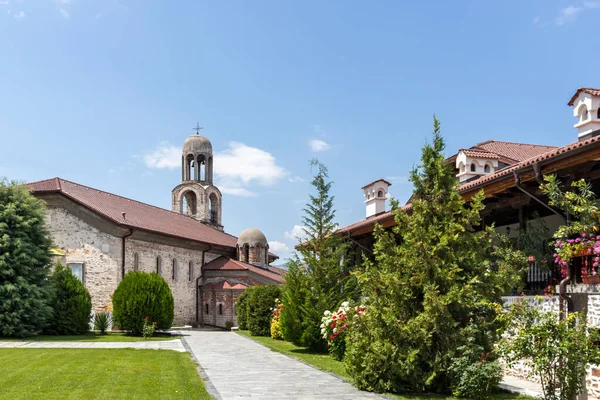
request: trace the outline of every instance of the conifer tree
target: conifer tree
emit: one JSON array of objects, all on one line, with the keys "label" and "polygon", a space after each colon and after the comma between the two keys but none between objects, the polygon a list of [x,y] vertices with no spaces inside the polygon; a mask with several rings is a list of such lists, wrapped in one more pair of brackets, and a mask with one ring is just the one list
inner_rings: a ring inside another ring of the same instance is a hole
[{"label": "conifer tree", "polygon": [[43,202],[32,196],[24,186],[0,180],[0,336],[8,336],[23,337],[37,334],[42,330],[51,311],[47,304],[48,296],[48,278],[51,243],[45,225],[45,207]]},{"label": "conifer tree", "polygon": [[303,210],[305,214],[302,219],[306,240],[298,246],[298,251],[288,265],[290,273],[286,277],[283,297],[282,328],[285,338],[299,344],[317,350],[325,350],[327,345],[320,332],[321,319],[325,310],[337,308],[342,302],[354,296],[356,291],[353,277],[349,275],[348,252],[349,248],[347,243],[334,233],[338,227],[335,221],[334,196],[329,195],[332,183],[328,180],[328,172],[326,167],[316,160],[312,160],[310,165],[319,169],[311,183],[316,193],[310,196],[310,201]]},{"label": "conifer tree", "polygon": [[[519,276],[520,270],[526,266],[526,256],[510,249],[497,249],[492,246],[493,228],[480,228],[480,212],[484,209],[482,192],[476,194],[467,205],[458,192],[458,184],[451,165],[446,160],[439,121],[434,118],[433,141],[423,147],[420,165],[411,172],[410,179],[414,186],[411,211],[402,210],[396,201],[392,201],[392,210],[396,224],[390,232],[376,226],[375,234],[374,261],[365,260],[364,269],[356,273],[360,287],[368,298],[366,316],[354,319],[346,353],[346,368],[358,386],[366,390],[399,392],[424,391],[449,392],[456,377],[452,372],[453,361],[466,354],[474,355],[473,364],[492,350],[496,332],[494,302],[501,303],[500,297]],[[493,261],[498,265],[494,268],[490,268]]]}]

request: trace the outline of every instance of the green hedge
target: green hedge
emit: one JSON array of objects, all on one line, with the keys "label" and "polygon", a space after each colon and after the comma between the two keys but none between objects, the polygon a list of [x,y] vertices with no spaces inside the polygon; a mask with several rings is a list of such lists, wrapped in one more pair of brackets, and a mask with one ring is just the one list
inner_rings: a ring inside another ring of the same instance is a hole
[{"label": "green hedge", "polygon": [[247,294],[246,307],[246,312],[247,326],[253,336],[270,336],[270,325],[272,317],[272,309],[274,308],[276,299],[281,297],[281,290],[280,286],[274,285],[266,285],[262,286],[252,286],[246,290]]},{"label": "green hedge", "polygon": [[166,281],[158,273],[134,272],[127,273],[113,294],[113,318],[114,324],[123,330],[128,331],[133,335],[142,336],[144,321],[147,316],[150,322],[156,322],[156,329],[161,330],[169,329],[172,325],[174,316],[174,300],[170,289]]},{"label": "green hedge", "polygon": [[244,330],[248,330],[247,319],[247,309],[246,302],[248,297],[247,295],[248,291],[247,290],[238,297],[236,304],[236,318],[237,324],[239,329]]},{"label": "green hedge", "polygon": [[75,335],[84,334],[89,330],[92,305],[91,298],[89,292],[83,283],[73,274],[71,270],[57,263],[54,271],[50,278],[50,297],[49,304],[52,309],[52,316],[44,330],[46,334],[55,335]]}]

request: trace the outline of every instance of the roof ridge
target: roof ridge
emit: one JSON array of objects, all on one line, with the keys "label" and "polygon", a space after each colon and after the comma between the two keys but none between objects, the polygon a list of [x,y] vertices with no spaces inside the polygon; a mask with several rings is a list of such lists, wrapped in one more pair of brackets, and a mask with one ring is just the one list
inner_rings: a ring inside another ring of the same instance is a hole
[{"label": "roof ridge", "polygon": [[[540,147],[545,147],[558,148],[559,146],[546,145],[540,144],[525,143],[508,141],[496,140],[491,139],[483,142],[476,143],[473,147],[476,147],[484,144],[493,143],[500,143],[509,144],[522,145]],[[488,152],[490,151],[488,150],[484,150]]]},{"label": "roof ridge", "polygon": [[213,227],[209,225],[204,224],[200,221],[199,221],[188,215],[179,213],[174,211],[170,210],[137,200],[122,196],[99,189],[94,188],[89,186],[77,183],[60,177],[56,177],[59,183],[59,190],[64,191],[60,182],[61,181],[67,182],[74,185],[106,194],[110,196],[137,203],[141,205],[168,212],[179,216],[188,218],[214,230],[232,237],[237,239],[237,237],[228,233],[220,231]]}]

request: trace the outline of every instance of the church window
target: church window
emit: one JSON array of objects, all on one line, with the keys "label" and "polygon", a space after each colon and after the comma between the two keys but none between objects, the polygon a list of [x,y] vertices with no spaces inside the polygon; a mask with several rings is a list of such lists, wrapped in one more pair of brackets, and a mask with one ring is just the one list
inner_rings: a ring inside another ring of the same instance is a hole
[{"label": "church window", "polygon": [[188,191],[183,194],[182,198],[181,209],[181,213],[192,216],[196,215],[197,211],[197,199],[196,194],[192,191]]},{"label": "church window", "polygon": [[580,121],[582,122],[588,119],[589,118],[589,114],[588,110],[586,106],[582,106],[581,108],[580,117]]},{"label": "church window", "polygon": [[140,267],[140,258],[138,252],[134,253],[134,263],[133,267],[134,271],[139,271]]},{"label": "church window", "polygon": [[600,119],[600,107],[597,112],[597,118]]},{"label": "church window", "polygon": [[193,262],[191,261],[189,262],[188,271],[188,280],[191,281],[193,276]]},{"label": "church window", "polygon": [[162,274],[162,261],[160,256],[157,256],[156,261],[156,273],[160,275]]},{"label": "church window", "polygon": [[219,315],[223,315],[223,305],[221,302],[219,305]]},{"label": "church window", "polygon": [[470,171],[473,172],[477,171],[476,170],[476,167],[474,163],[472,163],[470,167]]},{"label": "church window", "polygon": [[209,314],[209,304],[207,303],[205,303],[205,314]]},{"label": "church window", "polygon": [[198,176],[198,180],[203,181],[207,180],[206,179],[206,159],[204,155],[199,155],[197,159]]},{"label": "church window", "polygon": [[262,250],[260,245],[255,246],[258,248],[256,250],[259,254],[259,258],[260,266],[264,266],[265,264],[264,253]]},{"label": "church window", "polygon": [[175,280],[177,279],[178,271],[177,259],[173,259],[172,266],[172,279]]},{"label": "church window", "polygon": [[384,197],[384,193],[383,190],[379,190],[378,193],[378,195],[376,195],[380,198],[383,198]]},{"label": "church window", "polygon": [[217,197],[215,193],[211,193],[209,196],[209,213],[210,213],[209,217],[210,223],[217,224],[218,222],[218,201]]},{"label": "church window", "polygon": [[487,173],[491,172],[490,171],[490,165],[488,164],[486,164],[484,168],[484,172]]},{"label": "church window", "polygon": [[249,262],[249,248],[248,244],[245,244],[243,248],[243,256],[244,256],[242,261],[247,262]]},{"label": "church window", "polygon": [[465,166],[461,161],[459,168],[461,173],[464,173],[465,171]]},{"label": "church window", "polygon": [[83,282],[83,263],[67,263],[68,267],[75,276],[82,282]]}]

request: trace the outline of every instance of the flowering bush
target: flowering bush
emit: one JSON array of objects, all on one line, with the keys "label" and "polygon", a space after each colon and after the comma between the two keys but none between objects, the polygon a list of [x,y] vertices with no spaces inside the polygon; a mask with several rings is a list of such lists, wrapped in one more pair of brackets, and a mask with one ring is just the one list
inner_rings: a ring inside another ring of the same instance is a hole
[{"label": "flowering bush", "polygon": [[582,276],[595,275],[598,273],[598,267],[600,263],[600,236],[592,233],[582,233],[575,237],[564,239],[560,238],[556,240],[554,244],[555,248],[554,261],[561,269],[561,276],[566,277],[566,268],[573,257],[584,256],[588,256],[583,259]]},{"label": "flowering bush", "polygon": [[270,328],[271,336],[273,339],[282,340],[284,339],[281,327],[280,319],[283,308],[281,301],[277,298],[275,301],[275,307],[272,309],[273,315]]},{"label": "flowering bush", "polygon": [[143,336],[145,340],[146,340],[153,336],[154,333],[156,328],[157,323],[155,322],[150,323],[150,319],[147,315],[144,320],[143,327]]},{"label": "flowering bush", "polygon": [[365,312],[365,307],[361,305],[353,308],[350,305],[348,301],[342,303],[337,312],[333,313],[328,310],[324,312],[324,314],[322,318],[321,331],[322,336],[328,341],[329,351],[337,360],[343,359],[346,346],[346,338],[352,317],[355,315],[364,316]]}]

